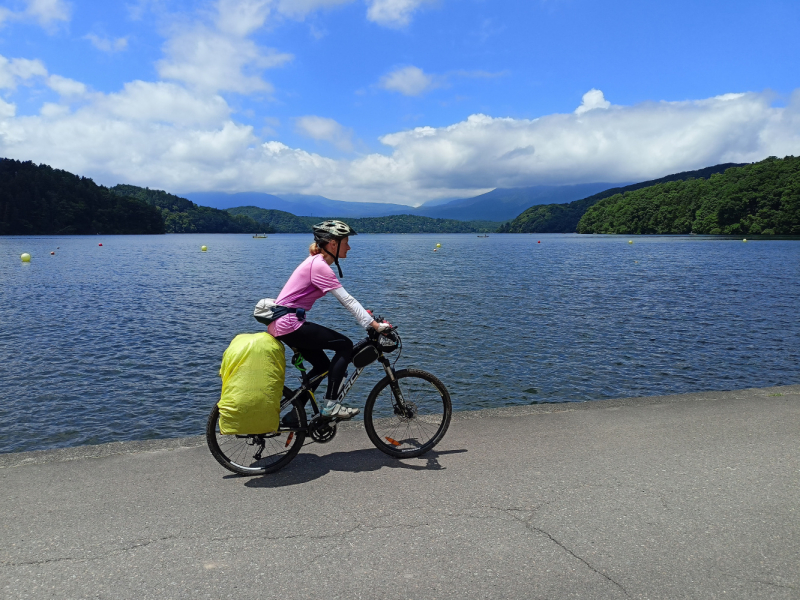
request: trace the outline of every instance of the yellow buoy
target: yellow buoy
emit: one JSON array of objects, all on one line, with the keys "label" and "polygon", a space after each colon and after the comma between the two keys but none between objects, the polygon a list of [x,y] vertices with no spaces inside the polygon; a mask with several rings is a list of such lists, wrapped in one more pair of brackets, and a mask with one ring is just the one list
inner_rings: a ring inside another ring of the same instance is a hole
[{"label": "yellow buoy", "polygon": [[633,240],[629,240],[628,242],[629,244],[633,244]]},{"label": "yellow buoy", "polygon": [[746,242],[747,242],[747,239],[746,238],[741,241]]},{"label": "yellow buoy", "polygon": [[207,246],[203,245],[202,247],[201,245],[201,250],[202,252],[206,252],[207,250]]},{"label": "yellow buoy", "polygon": [[28,253],[23,253],[20,258],[22,262],[30,262],[31,258],[31,255]]},{"label": "yellow buoy", "polygon": [[439,243],[437,243],[436,246],[436,248],[441,248],[441,244]]}]

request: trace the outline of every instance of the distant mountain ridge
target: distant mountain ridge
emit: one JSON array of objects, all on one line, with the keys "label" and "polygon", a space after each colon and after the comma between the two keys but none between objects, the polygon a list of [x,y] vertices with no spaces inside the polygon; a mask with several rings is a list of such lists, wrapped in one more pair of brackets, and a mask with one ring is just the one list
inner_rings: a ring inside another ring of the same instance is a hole
[{"label": "distant mountain ridge", "polygon": [[297,194],[286,194],[281,197],[271,194],[256,192],[246,192],[229,194],[220,192],[197,192],[184,195],[190,200],[200,205],[226,210],[239,207],[250,206],[272,210],[279,210],[297,215],[326,217],[332,215],[337,215],[341,217],[362,217],[383,216],[408,213],[413,207],[395,204],[369,203],[361,203],[333,200],[320,196],[308,196]]},{"label": "distant mountain ridge", "polygon": [[402,214],[465,221],[486,221],[501,222],[513,219],[528,207],[540,204],[567,202],[585,197],[619,184],[607,183],[590,183],[564,186],[535,186],[519,188],[499,188],[474,197],[457,199],[444,202],[434,201],[415,208],[398,204],[349,202],[329,199],[322,196],[310,196],[299,194],[283,194],[279,195],[255,192],[247,192],[230,194],[219,192],[205,192],[189,193],[184,196],[197,204],[226,210],[246,206],[287,212],[297,215],[327,217],[334,215],[344,218],[378,217]]},{"label": "distant mountain ridge", "polygon": [[455,200],[442,205],[428,208],[424,204],[412,213],[423,216],[463,220],[475,220],[506,221],[514,218],[529,207],[542,204],[565,203],[591,195],[619,184],[601,183],[593,183],[559,186],[549,186],[545,185],[517,188],[499,188],[478,196]]}]

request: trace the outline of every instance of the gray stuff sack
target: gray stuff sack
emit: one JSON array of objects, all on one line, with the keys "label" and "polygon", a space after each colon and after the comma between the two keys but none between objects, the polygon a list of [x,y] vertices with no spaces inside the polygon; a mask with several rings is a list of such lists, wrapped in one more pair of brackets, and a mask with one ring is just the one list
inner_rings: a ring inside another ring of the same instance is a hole
[{"label": "gray stuff sack", "polygon": [[301,308],[291,308],[278,305],[274,299],[267,298],[259,301],[255,307],[253,315],[256,320],[263,324],[268,325],[279,318],[288,314],[295,313],[300,321],[305,320],[305,309]]}]

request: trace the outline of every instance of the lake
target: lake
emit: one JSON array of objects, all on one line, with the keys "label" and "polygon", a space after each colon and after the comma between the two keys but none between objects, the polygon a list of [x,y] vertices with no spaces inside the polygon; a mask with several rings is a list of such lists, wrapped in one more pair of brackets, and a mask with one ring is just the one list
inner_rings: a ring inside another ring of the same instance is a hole
[{"label": "lake", "polygon": [[[359,235],[351,240],[351,257],[342,262],[345,288],[362,303],[398,326],[405,345],[397,367],[412,366],[432,371],[449,387],[456,410],[548,402],[568,402],[800,383],[800,240],[734,240],[700,236],[496,235]],[[207,414],[220,395],[218,371],[222,354],[235,334],[264,330],[250,315],[259,298],[275,297],[295,266],[306,257],[311,235],[270,235],[266,240],[244,235],[187,234],[158,236],[0,237],[0,452],[36,450],[122,440],[163,438],[202,434]],[[340,330],[356,340],[364,336],[350,315],[331,297],[325,297],[310,312],[309,319]],[[383,370],[373,364],[348,396],[349,403],[360,407]],[[34,256],[29,264],[19,261],[23,251]],[[294,387],[295,375],[288,370],[287,385]]]}]

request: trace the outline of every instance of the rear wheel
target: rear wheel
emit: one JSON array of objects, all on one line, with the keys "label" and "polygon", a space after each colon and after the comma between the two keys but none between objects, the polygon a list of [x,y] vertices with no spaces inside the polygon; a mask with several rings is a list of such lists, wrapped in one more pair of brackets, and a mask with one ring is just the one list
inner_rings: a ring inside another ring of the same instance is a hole
[{"label": "rear wheel", "polygon": [[452,410],[450,396],[444,384],[433,375],[425,371],[414,369],[396,371],[395,376],[403,398],[403,406],[396,400],[389,378],[385,377],[373,389],[366,402],[364,420],[366,430],[371,440],[377,448],[389,455],[399,458],[414,457],[423,454],[433,448],[444,436],[449,426]]},{"label": "rear wheel", "polygon": [[[234,473],[251,476],[272,473],[286,466],[299,452],[305,440],[305,431],[279,431],[271,434],[249,435],[224,435],[220,433],[218,408],[215,404],[208,418],[206,430],[207,443],[212,454],[221,465]],[[289,405],[281,411],[281,422],[292,422],[294,428],[306,428],[306,416],[304,408],[298,403]]]}]

